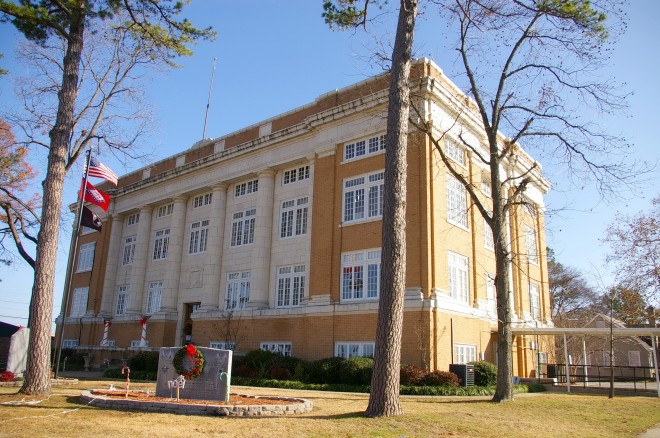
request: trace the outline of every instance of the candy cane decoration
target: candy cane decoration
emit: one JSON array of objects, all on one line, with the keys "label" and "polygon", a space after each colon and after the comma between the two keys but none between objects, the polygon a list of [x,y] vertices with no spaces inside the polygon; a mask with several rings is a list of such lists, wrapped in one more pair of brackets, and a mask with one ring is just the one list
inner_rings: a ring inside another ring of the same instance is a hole
[{"label": "candy cane decoration", "polygon": [[103,346],[107,346],[108,342],[108,338],[109,328],[112,324],[111,321],[105,320],[104,321],[104,328],[103,337],[100,345]]},{"label": "candy cane decoration", "polygon": [[124,375],[126,370],[126,383],[125,394],[125,398],[128,398],[129,387],[130,377],[130,369],[128,366],[124,366],[122,369],[122,375]]},{"label": "candy cane decoration", "polygon": [[140,347],[145,347],[147,346],[146,335],[148,317],[143,317],[140,321],[141,325],[141,332]]}]

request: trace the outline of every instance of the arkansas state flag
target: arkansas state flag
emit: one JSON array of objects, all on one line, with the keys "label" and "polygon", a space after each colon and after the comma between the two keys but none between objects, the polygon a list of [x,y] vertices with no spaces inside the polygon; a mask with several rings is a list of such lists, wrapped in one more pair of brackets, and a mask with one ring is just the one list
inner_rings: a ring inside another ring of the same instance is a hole
[{"label": "arkansas state flag", "polygon": [[[84,196],[84,201],[92,203],[107,211],[108,209],[111,197],[105,193],[98,189],[94,187],[91,183],[87,182],[85,191]],[[83,181],[84,184],[84,178]]]}]

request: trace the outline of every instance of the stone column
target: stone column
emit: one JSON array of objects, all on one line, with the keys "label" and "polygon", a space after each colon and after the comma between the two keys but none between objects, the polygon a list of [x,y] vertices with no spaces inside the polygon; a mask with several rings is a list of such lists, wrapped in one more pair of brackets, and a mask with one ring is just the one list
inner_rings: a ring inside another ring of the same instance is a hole
[{"label": "stone column", "polygon": [[187,197],[180,195],[174,198],[173,214],[170,226],[170,231],[166,267],[166,271],[164,277],[164,285],[162,295],[160,313],[177,313],[177,298],[178,300],[182,254],[185,248],[184,242],[187,234],[185,226],[187,203]]},{"label": "stone column", "polygon": [[224,308],[224,295],[220,289],[224,240],[227,194],[228,185],[223,182],[213,186],[211,216],[209,220],[209,232],[207,242],[207,256],[204,265],[204,276],[203,291],[201,309],[207,311],[212,311]]},{"label": "stone column", "polygon": [[104,278],[102,297],[99,315],[104,318],[110,318],[113,314],[113,308],[119,259],[120,258],[124,221],[124,215],[116,213],[112,215],[110,241],[106,261],[106,266]]},{"label": "stone column", "polygon": [[272,236],[274,191],[274,181],[275,171],[268,169],[258,173],[258,192],[256,212],[254,242],[252,252],[252,262],[250,295],[249,300],[248,307],[255,308],[264,308],[268,307],[269,300],[270,270],[270,263]]},{"label": "stone column", "polygon": [[151,230],[152,214],[153,208],[149,206],[143,206],[140,210],[140,218],[138,228],[136,245],[131,272],[131,279],[127,313],[133,315],[142,315],[146,309],[144,309],[145,279],[148,258],[150,254]]}]

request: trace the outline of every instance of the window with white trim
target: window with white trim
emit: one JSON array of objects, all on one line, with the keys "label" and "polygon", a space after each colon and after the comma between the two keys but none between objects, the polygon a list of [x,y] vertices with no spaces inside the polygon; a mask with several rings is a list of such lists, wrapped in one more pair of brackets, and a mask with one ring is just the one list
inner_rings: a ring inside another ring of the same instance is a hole
[{"label": "window with white trim", "polygon": [[459,344],[455,344],[454,349],[454,364],[465,364],[476,361],[476,345]]},{"label": "window with white trim", "polygon": [[209,220],[203,220],[192,223],[190,227],[189,254],[194,254],[204,252],[206,252],[207,248],[207,240],[208,236]]},{"label": "window with white trim", "polygon": [[81,317],[85,315],[87,311],[88,295],[89,291],[89,287],[83,287],[79,288],[75,288],[73,292],[73,297],[70,312],[70,317]]},{"label": "window with white trim", "polygon": [[235,187],[235,192],[234,190],[235,197],[243,196],[247,194],[254,193],[258,191],[258,179],[253,180],[238,184]]},{"label": "window with white trim", "polygon": [[447,217],[448,222],[467,229],[467,199],[466,190],[459,180],[447,173],[446,178]]},{"label": "window with white trim", "polygon": [[344,147],[344,160],[346,161],[360,158],[361,157],[377,153],[385,149],[386,146],[385,141],[385,135],[380,135],[346,144]]},{"label": "window with white trim", "polygon": [[77,272],[83,272],[92,270],[94,258],[95,248],[96,242],[90,242],[92,243],[87,243],[80,246],[78,259]]},{"label": "window with white trim", "polygon": [[295,266],[287,266],[278,268],[277,287],[277,307],[288,307],[299,306],[301,301],[304,297],[306,280],[305,269],[305,265],[299,265]]},{"label": "window with white trim", "polygon": [[170,203],[170,204],[163,205],[158,207],[157,213],[157,217],[160,218],[174,214],[173,213],[174,204]]},{"label": "window with white trim", "polygon": [[535,231],[532,227],[526,226],[524,228],[525,245],[527,254],[527,258],[528,262],[534,264],[538,264],[538,250],[537,248]]},{"label": "window with white trim", "polygon": [[115,304],[115,315],[117,316],[125,314],[128,305],[129,291],[129,285],[122,285],[118,287],[117,294],[117,298]]},{"label": "window with white trim", "polygon": [[464,148],[460,146],[454,141],[450,139],[446,138],[444,144],[445,142],[445,153],[447,157],[455,162],[464,168],[466,165],[465,152]]},{"label": "window with white trim", "polygon": [[[374,218],[382,217],[383,209],[384,173],[383,171],[364,175],[344,181],[343,200],[343,214],[344,222],[351,222]],[[367,204],[365,207],[365,192],[367,197]]]},{"label": "window with white trim", "polygon": [[532,201],[528,200],[525,200],[523,205],[526,211],[531,217],[535,217],[536,214],[535,205]]},{"label": "window with white trim", "polygon": [[341,297],[342,301],[347,300],[370,300],[377,299],[379,295],[380,285],[381,250],[377,249],[359,252],[342,253],[342,271],[341,288],[342,292]]},{"label": "window with white trim", "polygon": [[484,247],[489,250],[494,251],[494,237],[492,229],[485,219],[484,220]]},{"label": "window with white trim", "polygon": [[486,277],[486,283],[487,307],[489,313],[496,314],[497,310],[497,302],[495,280],[495,275],[487,272]]},{"label": "window with white trim", "polygon": [[211,192],[196,196],[193,199],[193,209],[195,208],[199,208],[205,206],[210,205],[212,201],[212,192]]},{"label": "window with white trim", "polygon": [[228,274],[227,290],[225,302],[225,310],[236,310],[245,308],[249,302],[250,286],[250,281],[251,275],[250,271],[244,271],[242,272],[236,272]]},{"label": "window with white trim", "polygon": [[281,211],[280,234],[280,238],[284,238],[305,235],[307,232],[308,210],[308,196],[296,199],[283,201]]},{"label": "window with white trim", "polygon": [[310,175],[310,169],[308,164],[304,166],[298,167],[293,169],[285,170],[283,174],[282,184],[285,185],[290,184],[307,179],[309,179]]},{"label": "window with white trim", "polygon": [[62,343],[62,348],[74,348],[79,346],[79,339],[64,339]]},{"label": "window with white trim", "polygon": [[290,357],[292,353],[292,346],[291,342],[260,342],[260,349],[263,350],[272,352],[280,354],[284,356]]},{"label": "window with white trim", "polygon": [[448,290],[451,297],[462,302],[468,303],[469,292],[468,271],[468,257],[449,251],[448,252]]},{"label": "window with white trim", "polygon": [[142,340],[131,340],[131,348],[137,348],[144,347],[148,347],[149,343],[149,341],[148,340],[144,340],[144,344]]},{"label": "window with white trim", "polygon": [[153,251],[153,260],[157,260],[166,259],[168,254],[169,241],[170,229],[163,229],[155,232],[154,246]]},{"label": "window with white trim", "polygon": [[140,215],[139,213],[134,213],[136,214],[132,214],[127,217],[127,226],[132,226],[139,223]]},{"label": "window with white trim", "polygon": [[481,190],[484,195],[488,197],[492,197],[492,186],[491,181],[488,175],[483,175],[482,177]]},{"label": "window with white trim", "polygon": [[214,341],[210,341],[209,349],[210,348],[225,350],[232,350],[232,352],[235,348],[235,342],[226,342]]},{"label": "window with white trim", "polygon": [[163,281],[159,281],[155,282],[150,282],[149,285],[148,298],[147,305],[146,314],[150,315],[160,311],[163,287]]},{"label": "window with white trim", "polygon": [[540,299],[540,289],[538,284],[530,282],[529,285],[530,314],[534,320],[540,320],[541,316]]},{"label": "window with white trim", "polygon": [[[610,366],[610,352],[608,351],[603,351],[602,354],[602,360],[601,365],[604,366]],[[613,366],[616,362],[616,361],[615,359],[612,364]]]},{"label": "window with white trim", "polygon": [[633,367],[641,367],[641,358],[640,351],[628,351],[628,366]]},{"label": "window with white trim", "polygon": [[245,211],[237,212],[233,214],[230,245],[233,247],[238,246],[247,245],[253,243],[255,226],[256,213],[256,209],[251,209]]},{"label": "window with white trim", "polygon": [[347,359],[354,357],[368,357],[373,358],[374,356],[375,342],[337,342],[335,345],[335,357],[339,357]]},{"label": "window with white trim", "polygon": [[122,266],[131,265],[133,262],[137,239],[137,236],[131,236],[124,238],[124,241],[122,255]]}]

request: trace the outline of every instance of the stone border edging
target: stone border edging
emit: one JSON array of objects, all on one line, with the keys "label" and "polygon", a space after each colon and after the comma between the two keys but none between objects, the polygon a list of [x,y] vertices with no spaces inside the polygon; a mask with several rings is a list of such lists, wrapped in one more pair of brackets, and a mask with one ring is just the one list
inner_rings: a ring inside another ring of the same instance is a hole
[{"label": "stone border edging", "polygon": [[[64,379],[51,379],[51,386],[62,386],[70,384],[78,384],[80,380],[72,378],[68,378]],[[10,382],[0,382],[0,387],[18,387],[23,385],[24,380],[18,380]]]},{"label": "stone border edging", "polygon": [[216,404],[178,404],[174,402],[160,402],[110,398],[100,395],[93,395],[90,390],[83,390],[80,396],[81,400],[89,405],[104,408],[178,414],[193,415],[243,416],[261,416],[298,414],[311,411],[313,406],[312,402],[306,399],[269,396],[245,396],[256,399],[274,399],[297,403],[282,405],[222,405],[220,401]]}]

